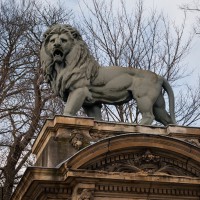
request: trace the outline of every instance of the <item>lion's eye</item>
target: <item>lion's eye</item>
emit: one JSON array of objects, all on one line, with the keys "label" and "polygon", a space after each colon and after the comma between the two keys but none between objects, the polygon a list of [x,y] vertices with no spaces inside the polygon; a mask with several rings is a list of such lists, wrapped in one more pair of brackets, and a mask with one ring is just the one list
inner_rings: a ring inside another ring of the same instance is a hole
[{"label": "lion's eye", "polygon": [[63,39],[62,37],[61,41],[64,43],[67,42],[67,39]]},{"label": "lion's eye", "polygon": [[54,43],[55,41],[55,39],[51,39],[50,42],[50,43]]}]

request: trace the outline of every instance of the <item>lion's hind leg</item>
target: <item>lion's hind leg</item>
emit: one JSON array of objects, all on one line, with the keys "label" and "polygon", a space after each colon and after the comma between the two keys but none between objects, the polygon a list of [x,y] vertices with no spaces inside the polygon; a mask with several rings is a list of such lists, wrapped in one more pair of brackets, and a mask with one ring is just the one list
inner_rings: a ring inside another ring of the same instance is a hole
[{"label": "lion's hind leg", "polygon": [[161,92],[153,107],[153,111],[155,118],[155,120],[161,123],[166,126],[166,125],[170,124],[174,124],[174,123],[171,117],[168,113],[165,108],[165,101],[163,96]]},{"label": "lion's hind leg", "polygon": [[153,101],[147,96],[142,96],[144,97],[136,98],[136,99],[139,111],[140,111],[142,115],[142,119],[140,123],[142,125],[151,125],[154,119],[153,110],[152,112],[153,105]]}]

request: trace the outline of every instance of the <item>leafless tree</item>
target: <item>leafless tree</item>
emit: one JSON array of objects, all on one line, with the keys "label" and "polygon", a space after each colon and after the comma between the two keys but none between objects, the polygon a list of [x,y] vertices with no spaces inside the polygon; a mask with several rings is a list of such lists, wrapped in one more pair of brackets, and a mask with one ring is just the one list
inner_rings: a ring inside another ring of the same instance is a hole
[{"label": "leafless tree", "polygon": [[[57,23],[70,23],[69,19],[72,18],[71,12],[61,6],[53,7],[51,5],[43,6],[33,0],[26,1],[0,0],[0,113],[0,186],[2,185],[4,189],[4,195],[3,200],[8,200],[12,193],[14,187],[20,179],[23,172],[23,168],[32,164],[31,153],[31,149],[34,139],[40,130],[45,119],[52,116],[57,113],[62,114],[63,103],[50,92],[48,85],[43,83],[39,61],[39,50],[42,38],[42,34],[47,26]],[[185,70],[182,66],[184,58],[187,54],[190,46],[191,38],[186,41],[183,40],[184,30],[184,23],[179,27],[171,23],[162,15],[154,11],[148,16],[144,14],[142,1],[138,1],[138,5],[133,12],[129,12],[123,0],[116,12],[111,1],[101,1],[93,0],[93,7],[89,7],[85,10],[79,24],[75,25],[80,28],[85,40],[96,58],[103,65],[114,65],[139,68],[150,70],[165,76],[174,86],[179,85],[178,81],[186,75]],[[198,90],[187,88],[190,92],[187,99],[183,93],[179,95],[177,106],[177,115],[179,124],[192,125],[200,119],[199,108],[200,95]],[[139,112],[133,100],[127,104],[115,107],[109,106],[104,106],[104,115],[106,120],[129,122],[136,122],[140,121]]]},{"label": "leafless tree", "polygon": [[181,5],[180,8],[187,12],[193,12],[196,16],[196,25],[194,25],[194,29],[196,34],[200,34],[200,27],[199,29],[200,23],[200,1],[198,0],[194,0],[190,2],[191,3]]},{"label": "leafless tree", "polygon": [[14,187],[18,183],[23,171],[23,167],[33,164],[30,158],[31,150],[31,145],[46,117],[50,117],[57,113],[62,113],[62,103],[50,93],[47,85],[43,84],[41,76],[41,71],[39,61],[39,51],[43,32],[46,27],[56,23],[67,23],[71,16],[70,12],[60,6],[56,7],[44,7],[32,0],[28,1],[9,1],[0,1],[0,128],[0,183],[3,187],[3,200],[9,200]]},{"label": "leafless tree", "polygon": [[[186,88],[186,92],[188,95],[189,93],[191,98],[187,98],[189,97],[185,95],[180,94],[180,103],[178,109],[177,115],[182,117],[183,124],[186,125],[193,125],[193,121],[194,121],[198,122],[200,117],[200,110],[199,112],[200,105],[199,101],[200,93],[200,76],[197,85],[196,83],[197,87],[195,88],[192,87],[187,85]],[[196,24],[195,22],[193,26],[194,28],[194,32],[198,37],[200,34],[200,1],[198,0],[191,0],[186,4],[182,4],[180,7],[185,13],[194,15],[196,18]],[[184,114],[182,115],[182,111]],[[194,106],[189,106],[192,105]],[[198,125],[199,127],[199,122]]]},{"label": "leafless tree", "polygon": [[[137,1],[137,4],[132,11],[126,4],[126,1],[121,1],[120,7],[115,8],[112,0],[108,2],[104,0],[99,1],[95,0],[92,0],[92,5],[88,5],[86,0],[82,12],[82,17],[85,22],[81,24],[81,28],[90,47],[92,52],[101,64],[105,66],[113,65],[138,68],[152,71],[165,77],[174,87],[178,85],[180,80],[187,76],[187,72],[191,72],[184,67],[184,59],[189,52],[192,36],[185,40],[185,23],[186,15],[182,24],[178,26],[173,23],[162,14],[154,10],[150,13],[145,13],[142,0]],[[179,97],[176,93],[177,105],[177,120],[178,124],[191,125],[200,120],[199,111],[199,93],[193,94],[194,90],[189,93],[187,93],[187,106],[183,106],[183,92]],[[120,106],[104,106],[104,115],[107,120],[127,122],[134,122],[138,123],[140,119],[140,115],[134,100],[128,103]],[[188,110],[188,106],[191,110],[191,117],[186,120],[185,116]]]}]

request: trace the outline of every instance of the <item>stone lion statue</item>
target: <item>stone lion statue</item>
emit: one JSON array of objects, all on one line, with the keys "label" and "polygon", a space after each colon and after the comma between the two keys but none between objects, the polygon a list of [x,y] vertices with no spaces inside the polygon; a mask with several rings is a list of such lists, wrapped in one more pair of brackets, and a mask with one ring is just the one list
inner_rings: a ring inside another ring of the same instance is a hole
[{"label": "stone lion statue", "polygon": [[[64,115],[76,115],[77,112],[82,106],[89,117],[93,117],[98,120],[101,120],[101,104],[113,104],[117,105],[127,102],[133,98],[137,103],[138,108],[142,115],[141,125],[151,125],[154,119],[160,122],[164,125],[175,124],[174,103],[174,95],[172,89],[166,79],[150,71],[132,68],[115,66],[105,67],[101,67],[91,54],[88,47],[77,30],[73,27],[69,25],[62,25],[58,24],[51,27],[45,32],[40,54],[41,58],[41,64],[44,74],[45,79],[49,83],[55,94],[62,98],[66,103],[64,111]],[[167,92],[169,99],[169,115],[165,108],[165,101],[162,92],[162,88]]]}]

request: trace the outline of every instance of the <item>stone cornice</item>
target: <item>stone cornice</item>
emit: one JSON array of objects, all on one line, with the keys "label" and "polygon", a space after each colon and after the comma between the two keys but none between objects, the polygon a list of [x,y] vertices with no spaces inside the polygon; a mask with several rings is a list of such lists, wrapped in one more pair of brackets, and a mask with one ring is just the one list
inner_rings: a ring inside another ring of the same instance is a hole
[{"label": "stone cornice", "polygon": [[[75,170],[73,169],[63,169],[61,174],[61,169],[57,168],[52,169],[48,168],[28,168],[12,197],[12,200],[21,200],[22,195],[26,200],[25,196],[31,196],[34,192],[38,195],[44,191],[50,191],[55,187],[55,183],[58,188],[63,188],[63,192],[66,191],[66,183],[68,183],[69,190],[70,192],[70,183],[72,180],[76,180],[76,182],[82,182],[82,178],[88,181],[87,182],[95,184],[98,190],[111,191],[115,186],[119,190],[126,192],[135,190],[137,187],[139,191],[145,188],[140,185],[144,183],[149,190],[151,183],[158,186],[162,183],[162,189],[163,193],[166,189],[169,189],[167,185],[170,183],[172,187],[177,185],[177,189],[183,187],[188,187],[188,192],[192,188],[199,188],[200,184],[200,178],[187,177],[181,176],[159,175],[135,174],[126,173],[118,172],[114,172],[96,171],[80,169]],[[124,187],[122,186],[125,185],[125,189],[119,189]],[[199,190],[195,190],[195,194]],[[169,192],[171,194],[171,188]],[[103,185],[99,183],[104,183]]]},{"label": "stone cornice", "polygon": [[[57,116],[52,119],[47,119],[40,133],[34,143],[32,150],[33,154],[38,158],[44,149],[48,142],[50,138],[67,138],[73,142],[72,134],[75,138],[77,133],[73,134],[73,132],[79,132],[79,135],[83,135],[87,141],[91,142],[95,142],[101,139],[114,136],[121,134],[134,133],[153,134],[157,135],[157,134],[166,136],[179,138],[185,140],[192,143],[197,146],[200,145],[199,141],[200,137],[200,128],[190,127],[178,126],[172,125],[165,127],[147,126],[143,126],[123,123],[96,121],[92,118],[72,117]],[[74,141],[73,146],[77,147]],[[78,149],[80,148],[78,145]]]}]

